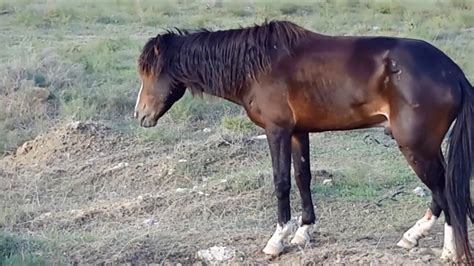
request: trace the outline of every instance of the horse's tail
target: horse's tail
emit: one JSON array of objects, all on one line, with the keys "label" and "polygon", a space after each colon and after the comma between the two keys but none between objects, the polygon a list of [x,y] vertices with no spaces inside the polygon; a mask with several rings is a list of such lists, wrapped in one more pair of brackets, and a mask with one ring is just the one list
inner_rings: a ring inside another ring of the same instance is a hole
[{"label": "horse's tail", "polygon": [[465,258],[468,262],[472,262],[472,258],[467,228],[467,215],[474,223],[474,211],[472,205],[470,191],[470,179],[473,171],[474,147],[474,90],[472,86],[465,77],[460,85],[461,89],[461,106],[456,118],[456,121],[453,127],[449,143],[448,162],[446,174],[446,193],[450,217],[455,239],[456,254],[459,259]]}]

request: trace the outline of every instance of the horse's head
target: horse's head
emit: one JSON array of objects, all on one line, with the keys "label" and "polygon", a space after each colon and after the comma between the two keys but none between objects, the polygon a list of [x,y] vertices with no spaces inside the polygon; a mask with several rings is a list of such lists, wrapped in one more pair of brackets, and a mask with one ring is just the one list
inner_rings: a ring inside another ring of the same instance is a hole
[{"label": "horse's head", "polygon": [[182,97],[185,91],[185,85],[173,83],[166,71],[166,67],[163,62],[162,58],[162,54],[160,50],[160,36],[149,40],[145,46],[139,60],[139,75],[142,83],[138,95],[135,107],[134,116],[139,121],[141,126],[146,127],[152,127],[156,125],[159,118],[165,114],[171,107],[174,103]]}]

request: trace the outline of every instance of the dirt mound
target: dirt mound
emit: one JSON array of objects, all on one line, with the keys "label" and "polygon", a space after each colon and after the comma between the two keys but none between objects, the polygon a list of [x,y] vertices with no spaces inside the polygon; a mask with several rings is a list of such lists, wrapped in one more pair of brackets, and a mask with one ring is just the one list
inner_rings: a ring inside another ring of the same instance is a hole
[{"label": "dirt mound", "polygon": [[102,124],[94,122],[84,122],[78,121],[66,125],[46,134],[41,135],[30,141],[25,142],[24,144],[17,149],[15,156],[18,161],[21,158],[29,158],[40,161],[56,153],[61,153],[73,150],[88,149],[87,143],[91,143],[91,141],[85,143],[84,140],[91,140],[91,138],[102,137],[104,138],[107,135],[109,128]]},{"label": "dirt mound", "polygon": [[[31,220],[28,226],[33,229],[44,228],[53,223],[57,224],[61,228],[69,229],[70,230],[74,228],[79,229],[83,226],[99,221],[104,222],[116,220],[121,220],[122,222],[131,221],[136,221],[137,217],[141,217],[162,206],[164,202],[164,197],[159,195],[141,195],[135,198],[125,199],[112,203],[108,202],[99,202],[91,206],[83,207],[85,208],[53,212],[45,212]],[[155,222],[152,218],[144,221],[143,225],[152,224]]]},{"label": "dirt mound", "polygon": [[[75,122],[60,126],[23,144],[14,155],[7,156],[0,161],[0,168],[4,174],[5,179],[0,179],[0,183],[6,186],[21,187],[27,184],[34,184],[34,187],[27,186],[22,192],[24,196],[15,195],[21,199],[21,203],[34,201],[38,205],[44,206],[50,204],[56,207],[58,201],[71,203],[71,207],[95,198],[100,198],[110,196],[96,192],[100,189],[110,188],[110,193],[118,194],[118,190],[124,191],[128,189],[134,177],[130,172],[140,173],[139,164],[150,150],[146,145],[137,145],[133,139],[115,131],[103,124],[95,122]],[[129,147],[133,145],[135,149],[129,152]],[[66,201],[70,197],[71,201]]]}]

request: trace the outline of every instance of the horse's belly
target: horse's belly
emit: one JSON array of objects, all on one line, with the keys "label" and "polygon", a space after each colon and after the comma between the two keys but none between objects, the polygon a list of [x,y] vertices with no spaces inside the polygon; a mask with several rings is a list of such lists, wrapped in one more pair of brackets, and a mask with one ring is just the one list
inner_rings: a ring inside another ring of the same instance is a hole
[{"label": "horse's belly", "polygon": [[307,107],[301,106],[293,110],[297,129],[316,132],[320,131],[339,130],[346,130],[379,126],[383,126],[388,119],[389,115],[388,110],[388,105],[384,105],[380,103],[374,102],[370,104],[357,107],[352,107],[336,109],[329,107],[319,106]]}]

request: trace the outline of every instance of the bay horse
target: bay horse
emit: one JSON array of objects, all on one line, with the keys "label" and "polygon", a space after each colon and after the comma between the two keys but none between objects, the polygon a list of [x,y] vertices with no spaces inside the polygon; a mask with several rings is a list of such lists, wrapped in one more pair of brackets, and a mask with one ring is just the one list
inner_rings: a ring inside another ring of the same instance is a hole
[{"label": "bay horse", "polygon": [[[251,120],[265,130],[271,155],[275,192],[277,200],[277,228],[262,251],[274,256],[282,253],[286,239],[292,235],[291,244],[303,245],[309,241],[315,219],[315,215],[310,187],[311,180],[308,133],[313,132],[348,130],[381,126],[389,128],[401,152],[420,179],[432,192],[431,204],[423,217],[404,233],[397,245],[407,249],[417,246],[419,240],[428,234],[443,211],[445,216],[444,241],[441,259],[472,263],[467,227],[467,216],[473,222],[473,210],[470,195],[470,181],[474,148],[474,90],[460,67],[440,50],[422,40],[376,36],[371,37],[341,36],[330,36],[316,33],[288,21],[272,21],[250,27],[217,31],[201,30],[191,32],[179,29],[169,30],[148,40],[144,46],[138,61],[138,73],[142,82],[133,115],[143,127],[154,127],[157,122],[188,89],[195,95],[205,93],[225,99],[243,107]],[[290,171],[292,158],[296,182],[302,200],[302,215],[295,233],[290,222]],[[443,138],[454,121],[446,163],[441,148]]]}]

